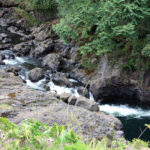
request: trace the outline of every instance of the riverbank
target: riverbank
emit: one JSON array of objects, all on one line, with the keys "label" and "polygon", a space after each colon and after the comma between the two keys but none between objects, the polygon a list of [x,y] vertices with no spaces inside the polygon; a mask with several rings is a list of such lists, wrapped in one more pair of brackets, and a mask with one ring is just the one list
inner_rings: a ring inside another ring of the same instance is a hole
[{"label": "riverbank", "polygon": [[[90,97],[89,92],[90,90],[98,103],[113,103],[139,105],[149,105],[149,90],[142,88],[136,78],[140,73],[137,73],[129,79],[130,78],[125,78],[120,69],[119,64],[112,68],[112,67],[107,56],[98,57],[98,68],[93,72],[88,72],[83,67],[80,60],[80,56],[78,59],[77,45],[74,43],[68,44],[64,44],[52,30],[52,25],[58,22],[59,20],[48,21],[42,24],[37,27],[29,25],[28,19],[35,21],[30,18],[33,14],[29,11],[30,16],[26,17],[21,16],[16,9],[13,4],[8,7],[5,5],[1,12],[0,27],[1,25],[1,41],[0,50],[4,52],[4,50],[10,50],[14,52],[11,56],[1,55],[1,65],[15,64],[17,59],[21,57],[25,57],[38,60],[41,64],[36,67],[30,63],[26,62],[25,66],[29,69],[24,71],[24,69],[21,75],[19,68],[1,69],[1,78],[4,79],[1,86],[2,100],[2,107],[3,107],[1,116],[5,116],[15,123],[19,123],[24,119],[33,117],[45,123],[57,122],[59,124],[65,124],[66,126],[71,122],[75,122],[70,118],[76,118],[80,122],[74,124],[75,130],[81,130],[85,137],[95,138],[100,139],[106,135],[111,136],[113,133],[114,138],[122,136],[121,125],[120,121],[111,115],[108,116],[101,112],[92,112],[87,110],[93,110],[92,105],[85,103],[85,99]],[[77,92],[84,97],[84,100],[77,104],[87,109],[85,109],[74,106],[67,105],[70,96],[61,97],[62,92],[64,89],[75,97]],[[37,91],[27,86],[27,85],[39,87],[42,78],[46,81],[39,89],[43,91]],[[8,109],[15,109],[14,114],[8,113]],[[94,106],[94,110],[98,111],[96,102]],[[149,79],[148,75],[144,80],[146,83]],[[97,58],[93,58],[93,62],[97,62]],[[81,129],[77,127],[77,124],[81,124]],[[3,102],[5,101],[11,101],[11,104]],[[78,87],[75,91],[73,87]],[[73,80],[78,83],[72,83]],[[61,103],[60,99],[65,101]],[[69,112],[69,121],[68,118],[68,110]],[[21,66],[21,70],[25,68]],[[27,72],[27,76],[23,75]],[[50,86],[46,84],[50,82]],[[58,93],[54,95],[54,91]],[[15,104],[15,107],[10,106]],[[145,72],[141,74],[144,76]]]}]

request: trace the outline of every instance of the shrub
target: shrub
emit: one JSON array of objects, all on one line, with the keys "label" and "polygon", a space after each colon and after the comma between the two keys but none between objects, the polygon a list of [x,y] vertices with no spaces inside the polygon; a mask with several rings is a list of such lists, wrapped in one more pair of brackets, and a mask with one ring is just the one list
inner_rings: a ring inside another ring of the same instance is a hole
[{"label": "shrub", "polygon": [[[58,8],[60,13],[61,19],[60,23],[55,26],[54,25],[54,29],[64,42],[69,42],[73,40],[78,43],[80,47],[79,49],[82,54],[97,52],[97,55],[110,52],[117,50],[122,50],[129,41],[133,44],[132,48],[142,39],[144,39],[149,32],[150,22],[149,24],[150,14],[150,4],[149,0],[135,0],[131,1],[121,0],[80,0],[56,0],[58,4]],[[141,50],[142,46],[136,50]]]}]

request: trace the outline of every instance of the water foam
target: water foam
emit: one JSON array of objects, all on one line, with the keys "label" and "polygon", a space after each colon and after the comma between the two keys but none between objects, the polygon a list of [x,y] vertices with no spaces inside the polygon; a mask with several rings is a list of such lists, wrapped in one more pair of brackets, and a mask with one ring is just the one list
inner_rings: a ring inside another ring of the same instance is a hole
[{"label": "water foam", "polygon": [[103,111],[109,114],[112,114],[116,116],[127,116],[136,118],[145,117],[149,117],[150,115],[150,110],[143,109],[139,107],[135,107],[134,109],[134,107],[130,107],[127,105],[112,105],[104,104],[106,105],[101,105],[99,106],[101,111]]},{"label": "water foam", "polygon": [[76,88],[69,88],[61,86],[56,85],[51,81],[52,82],[48,82],[50,83],[48,84],[51,90],[51,91],[55,91],[59,94],[65,93],[69,93],[77,97],[79,96],[79,95]]}]

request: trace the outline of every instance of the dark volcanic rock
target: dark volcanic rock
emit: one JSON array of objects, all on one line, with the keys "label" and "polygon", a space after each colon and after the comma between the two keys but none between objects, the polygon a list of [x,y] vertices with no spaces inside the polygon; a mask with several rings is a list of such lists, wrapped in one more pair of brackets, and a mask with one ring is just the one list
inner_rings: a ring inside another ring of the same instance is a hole
[{"label": "dark volcanic rock", "polygon": [[80,69],[75,69],[69,74],[71,78],[78,80],[80,82],[85,85],[88,83],[89,77],[87,75],[84,70]]},{"label": "dark volcanic rock", "polygon": [[77,101],[77,97],[73,96],[70,96],[68,100],[68,104],[71,105],[75,105],[76,101]]},{"label": "dark volcanic rock", "polygon": [[54,48],[53,41],[54,40],[48,39],[47,40],[40,42],[35,42],[35,48],[32,52],[31,55],[37,58],[37,57],[41,57],[46,55],[50,53],[51,52],[53,52],[53,46]]},{"label": "dark volcanic rock", "polygon": [[24,56],[28,55],[33,47],[33,45],[32,41],[28,42],[25,42],[18,44],[14,46],[13,51],[19,55]]},{"label": "dark volcanic rock", "polygon": [[73,85],[71,81],[67,78],[65,74],[61,73],[57,73],[53,75],[53,79],[52,79],[55,84],[58,85],[62,86],[71,87]]},{"label": "dark volcanic rock", "polygon": [[88,92],[87,88],[83,87],[79,87],[78,90],[77,90],[80,95],[88,98],[89,96],[89,90]]},{"label": "dark volcanic rock", "polygon": [[42,62],[43,66],[47,66],[54,71],[56,71],[60,63],[60,58],[59,54],[48,54],[48,55],[44,57]]},{"label": "dark volcanic rock", "polygon": [[40,68],[35,68],[31,70],[29,74],[29,78],[32,82],[36,82],[42,79],[43,77],[44,79],[44,71]]},{"label": "dark volcanic rock", "polygon": [[4,54],[0,54],[0,62],[1,62],[5,59],[5,55]]}]

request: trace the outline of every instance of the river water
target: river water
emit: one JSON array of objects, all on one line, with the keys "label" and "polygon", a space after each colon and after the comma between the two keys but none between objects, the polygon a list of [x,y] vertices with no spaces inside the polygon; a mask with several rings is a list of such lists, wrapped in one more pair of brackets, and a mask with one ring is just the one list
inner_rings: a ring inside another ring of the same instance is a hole
[{"label": "river water", "polygon": [[[131,107],[127,105],[120,105],[106,104],[103,104],[99,105],[101,111],[103,111],[109,114],[112,114],[119,118],[122,122],[124,127],[123,128],[125,133],[125,137],[129,140],[131,140],[134,138],[138,138],[142,132],[145,128],[145,124],[150,124],[150,110],[138,107]],[[28,74],[30,70],[34,68],[39,66],[40,64],[38,61],[28,57],[19,57],[15,55],[12,51],[6,50],[4,51],[0,51],[0,53],[1,53],[5,54],[6,59],[4,60],[5,64],[3,67],[1,64],[0,68],[6,68],[12,66],[14,66],[21,67],[23,71],[20,72],[19,75],[22,79],[26,81],[26,86],[29,86],[35,89],[40,90],[47,92],[49,92],[50,91],[46,91],[43,87],[43,84],[46,79],[45,78],[35,83],[31,82],[28,77]],[[78,91],[77,93],[78,86],[77,81],[73,79],[69,79],[73,84],[74,82],[76,86],[69,88],[64,87],[55,85],[51,80],[47,83],[47,87],[48,85],[52,91],[57,91],[58,94],[64,93],[64,92],[73,94],[74,95],[78,97],[79,95]],[[141,136],[140,138],[148,141],[149,139],[150,141],[150,131],[147,129]],[[89,92],[89,98],[92,100],[94,100],[92,93]],[[9,59],[9,55],[11,54],[15,56],[15,58],[13,59]]]}]

